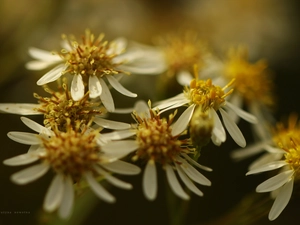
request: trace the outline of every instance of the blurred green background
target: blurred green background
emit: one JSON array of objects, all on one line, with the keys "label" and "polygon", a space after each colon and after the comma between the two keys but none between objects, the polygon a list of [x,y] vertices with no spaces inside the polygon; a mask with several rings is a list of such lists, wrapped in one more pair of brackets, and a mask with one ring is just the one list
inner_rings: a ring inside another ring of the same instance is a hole
[{"label": "blurred green background", "polygon": [[[300,113],[299,88],[300,83],[299,54],[299,1],[264,0],[260,1],[240,0],[212,0],[208,1],[194,0],[82,0],[75,1],[67,0],[56,1],[44,0],[39,1],[29,0],[0,0],[0,66],[1,70],[0,81],[0,102],[36,103],[32,92],[44,95],[44,91],[35,84],[44,71],[27,71],[23,65],[30,59],[27,52],[29,47],[33,46],[49,50],[58,49],[61,33],[79,35],[88,27],[96,34],[105,32],[107,39],[123,36],[142,43],[151,44],[154,37],[181,28],[193,29],[199,32],[199,36],[208,42],[218,52],[222,52],[230,46],[238,44],[245,44],[249,46],[250,58],[255,61],[261,58],[266,58],[274,75],[278,105],[275,116],[278,120],[292,112]],[[214,169],[212,173],[202,173],[212,181],[212,187],[199,187],[204,193],[204,197],[200,198],[193,195],[188,210],[187,225],[238,224],[268,224],[279,225],[297,224],[300,218],[299,190],[296,185],[292,199],[280,217],[273,222],[269,222],[266,215],[271,207],[272,202],[261,203],[269,196],[262,194],[254,194],[255,187],[267,177],[263,175],[245,177],[248,165],[255,157],[235,164],[229,157],[230,151],[238,147],[229,139],[220,149],[210,145],[206,147],[200,159],[201,163]],[[81,201],[92,198],[90,203],[79,209],[77,220],[68,224],[106,224],[158,225],[169,224],[169,214],[166,202],[166,193],[170,190],[164,187],[164,173],[160,174],[158,199],[150,203],[144,198],[141,188],[141,175],[121,178],[134,184],[133,191],[125,191],[115,188],[109,189],[117,198],[117,203],[113,205],[103,203],[91,194]],[[43,224],[62,224],[50,215],[40,213],[43,199],[51,178],[50,173],[36,181],[24,186],[19,186],[10,182],[9,176],[24,167],[8,167],[0,163],[0,225]],[[28,147],[11,141],[6,135],[8,131],[30,131],[21,122],[18,115],[1,114],[0,119],[1,161],[27,151]],[[128,89],[139,94],[139,99],[155,98],[155,76],[132,76],[123,81]],[[242,122],[240,126],[250,144],[252,138],[248,125]],[[132,107],[133,99],[123,99],[116,107]],[[43,118],[31,115],[31,118],[41,123]],[[118,119],[131,119],[129,115]],[[179,200],[175,204],[181,205]]]}]

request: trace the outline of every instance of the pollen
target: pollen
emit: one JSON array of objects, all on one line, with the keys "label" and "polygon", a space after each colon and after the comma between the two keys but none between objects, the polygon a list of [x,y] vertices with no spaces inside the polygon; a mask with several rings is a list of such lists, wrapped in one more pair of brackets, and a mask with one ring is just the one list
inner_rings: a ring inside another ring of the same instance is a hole
[{"label": "pollen", "polygon": [[174,137],[171,134],[171,124],[174,118],[174,114],[169,115],[169,120],[165,119],[166,118],[161,119],[157,111],[150,109],[151,118],[142,118],[134,112],[133,117],[138,123],[136,134],[137,136],[137,140],[140,146],[132,160],[142,159],[146,161],[151,160],[159,163],[163,165],[175,161],[176,156],[177,156],[181,153],[189,153],[193,150],[188,147],[190,141],[187,139],[178,140],[178,136]]},{"label": "pollen", "polygon": [[67,120],[70,119],[72,122],[71,126],[75,127],[77,122],[87,123],[89,121],[96,115],[102,115],[106,113],[105,108],[101,104],[101,102],[93,102],[89,100],[88,92],[86,93],[82,99],[78,101],[73,100],[66,84],[64,83],[59,89],[59,91],[54,91],[50,89],[46,86],[44,87],[45,91],[49,93],[52,97],[42,97],[37,94],[34,94],[35,98],[37,98],[40,106],[37,110],[44,114],[44,125],[47,127],[57,126],[60,131],[65,131],[66,129]]},{"label": "pollen", "polygon": [[187,32],[183,32],[182,34],[178,35],[173,34],[168,36],[164,38],[160,38],[158,41],[158,45],[162,47],[169,69],[167,75],[171,77],[178,72],[183,70],[193,72],[193,65],[196,64],[200,66],[203,65],[203,58],[207,51],[206,46],[197,36],[196,32],[189,31]]},{"label": "pollen", "polygon": [[271,75],[267,68],[268,66],[265,60],[260,60],[255,63],[250,63],[248,60],[248,51],[244,48],[241,47],[237,49],[231,49],[228,54],[228,58],[225,64],[224,70],[225,76],[231,79],[235,79],[234,89],[241,94],[247,103],[251,103],[253,101],[259,101],[264,104],[268,106],[274,106],[274,98],[273,93],[274,85],[270,76]]},{"label": "pollen", "polygon": [[97,163],[101,161],[100,155],[101,151],[100,147],[96,144],[96,138],[100,131],[94,130],[90,132],[86,132],[86,127],[79,129],[80,123],[77,124],[77,128],[74,129],[71,125],[69,121],[65,132],[62,132],[57,129],[54,129],[55,135],[49,138],[42,138],[42,139],[46,154],[43,156],[41,156],[42,160],[46,161],[52,168],[55,172],[60,173],[71,176],[75,182],[79,181],[83,173],[89,171],[93,171],[93,164]]},{"label": "pollen", "polygon": [[66,62],[67,68],[63,73],[77,74],[81,74],[85,83],[88,81],[88,77],[94,75],[100,77],[110,74],[112,75],[120,73],[121,71],[116,69],[117,64],[118,65],[122,63],[114,63],[113,60],[120,52],[114,42],[109,43],[109,42],[104,40],[104,34],[100,34],[97,38],[88,30],[86,30],[85,34],[79,42],[73,35],[68,38],[65,34],[62,37],[66,44],[70,46],[71,49],[63,49],[57,54]]},{"label": "pollen", "polygon": [[235,80],[233,80],[224,87],[222,88],[218,86],[213,85],[212,81],[211,79],[203,80],[199,80],[196,78],[190,82],[190,86],[185,88],[184,92],[191,102],[191,104],[196,104],[196,105],[201,107],[203,112],[210,108],[217,110],[225,103],[225,98],[233,92],[233,89],[225,93],[225,89],[229,87],[234,81]]}]

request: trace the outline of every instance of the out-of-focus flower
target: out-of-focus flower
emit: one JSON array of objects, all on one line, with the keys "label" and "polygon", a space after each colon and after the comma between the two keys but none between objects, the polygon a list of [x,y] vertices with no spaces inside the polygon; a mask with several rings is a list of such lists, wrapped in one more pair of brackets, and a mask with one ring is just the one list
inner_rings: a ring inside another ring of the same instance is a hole
[{"label": "out-of-focus flower", "polygon": [[37,134],[22,132],[12,132],[8,133],[8,137],[17,142],[31,146],[27,153],[5,160],[4,164],[12,166],[25,165],[38,161],[39,163],[22,170],[12,175],[11,180],[17,184],[23,185],[36,180],[52,169],[55,174],[46,194],[43,206],[44,210],[51,212],[57,209],[61,218],[68,218],[71,213],[74,200],[74,185],[80,185],[81,182],[86,181],[90,187],[99,198],[107,202],[111,203],[115,202],[115,197],[105,190],[98,181],[98,179],[105,179],[110,183],[118,187],[126,189],[132,189],[131,184],[122,181],[112,176],[111,172],[132,175],[140,172],[139,168],[131,164],[117,160],[130,153],[133,149],[123,147],[121,151],[115,151],[104,146],[109,139],[107,134],[105,139],[102,139],[99,130],[95,130],[84,124],[78,122],[76,128],[71,125],[70,121],[67,123],[65,132],[60,132],[55,125],[53,130],[46,128],[27,118],[21,117],[22,121],[30,128],[39,133]]}]

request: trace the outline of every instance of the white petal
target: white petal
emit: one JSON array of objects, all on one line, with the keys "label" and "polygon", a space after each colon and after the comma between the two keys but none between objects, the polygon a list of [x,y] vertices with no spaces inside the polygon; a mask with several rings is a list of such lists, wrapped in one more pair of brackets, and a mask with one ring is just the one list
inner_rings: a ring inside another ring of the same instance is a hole
[{"label": "white petal", "polygon": [[211,181],[209,180],[203,175],[192,166],[184,160],[182,159],[178,160],[183,163],[180,165],[183,170],[188,176],[189,177],[194,181],[202,185],[210,186],[211,185]]},{"label": "white petal", "polygon": [[280,168],[288,164],[287,163],[286,161],[274,161],[276,162],[271,162],[267,164],[261,166],[252,170],[245,174],[248,175],[249,175],[263,172],[272,170]]},{"label": "white petal", "polygon": [[131,125],[127,123],[120,122],[108,120],[107,120],[99,117],[95,117],[94,120],[95,123],[104,128],[106,128],[116,130],[128,129],[131,128]]},{"label": "white petal", "polygon": [[57,66],[48,72],[44,75],[37,81],[37,85],[41,86],[42,85],[52,82],[56,80],[60,77],[61,77],[62,73],[66,68],[67,67],[63,64],[61,64]]},{"label": "white petal", "polygon": [[[218,115],[214,109],[211,109],[210,112],[211,113],[214,120],[214,127],[212,133],[215,138],[220,141],[220,143],[225,141],[226,139],[226,133],[222,124],[220,120]],[[212,138],[213,141],[213,136]]]},{"label": "white petal", "polygon": [[68,176],[67,178],[66,176],[64,182],[63,187],[64,185],[63,195],[59,209],[59,216],[64,219],[68,218],[70,215],[71,214],[74,200],[74,191],[72,179]]},{"label": "white petal", "polygon": [[226,128],[233,139],[239,146],[244,147],[246,146],[246,142],[244,137],[242,133],[238,127],[225,111],[221,108],[218,110],[220,110],[223,120],[224,123]]},{"label": "white petal", "polygon": [[95,75],[91,75],[89,78],[89,94],[90,98],[96,98],[100,96],[102,92],[102,87],[101,87],[99,79]]},{"label": "white petal", "polygon": [[82,99],[84,95],[84,84],[82,78],[83,77],[79,74],[75,74],[72,80],[71,87],[71,95],[74,101],[78,101]]},{"label": "white petal", "polygon": [[126,49],[127,43],[127,39],[122,37],[120,37],[112,41],[110,45],[108,50],[107,50],[106,54],[110,55],[113,54],[120,55],[118,54],[124,53],[122,52]]},{"label": "white petal", "polygon": [[150,159],[147,163],[147,164],[144,171],[142,185],[143,183],[143,191],[146,198],[151,201],[155,199],[157,195],[157,175],[155,162],[151,160]]},{"label": "white petal", "polygon": [[53,179],[47,191],[44,201],[43,206],[44,210],[48,212],[52,212],[56,209],[57,209],[60,204],[62,200],[64,188],[63,176],[59,174],[57,174]]},{"label": "white petal", "polygon": [[135,65],[122,65],[118,66],[118,68],[124,71],[127,71],[131,73],[138,74],[142,74],[146,75],[151,74],[159,74],[163,72],[166,68],[164,65],[158,64],[154,64],[149,66],[148,63],[143,64],[139,63]]},{"label": "white petal", "polygon": [[1,104],[0,105],[0,111],[2,112],[15,114],[24,115],[39,115],[43,113],[33,110],[40,107],[40,104],[35,104],[17,103],[3,103]]},{"label": "white petal", "polygon": [[257,118],[253,115],[241,109],[227,101],[225,107],[225,108],[229,108],[233,110],[238,116],[251,123],[258,123],[258,122]]},{"label": "white petal", "polygon": [[138,167],[134,165],[120,160],[116,160],[116,161],[106,164],[101,164],[101,166],[110,171],[116,173],[126,175],[135,175],[140,173],[141,169]]},{"label": "white petal", "polygon": [[97,166],[94,167],[97,172],[98,173],[104,176],[107,181],[113,185],[120,188],[127,189],[132,189],[132,185],[128,183],[118,179],[117,178],[112,176],[107,172],[101,168]]},{"label": "white petal", "polygon": [[103,79],[99,78],[100,83],[102,87],[102,92],[100,96],[102,102],[105,107],[109,112],[113,112],[115,109],[114,102],[111,94],[110,91],[105,82]]},{"label": "white petal", "polygon": [[184,93],[180,93],[182,94],[178,94],[178,95],[168,99],[160,101],[154,103],[153,106],[158,107],[156,108],[162,109],[167,108],[175,104],[184,100],[188,101],[189,100],[185,97]]},{"label": "white petal", "polygon": [[252,163],[248,166],[249,171],[257,168],[261,166],[270,162],[271,162],[282,159],[283,154],[282,153],[278,154],[268,153],[266,153],[264,154],[257,159]]},{"label": "white petal", "polygon": [[190,106],[181,114],[181,115],[178,119],[172,126],[172,130],[171,132],[172,136],[176,136],[182,133],[187,127],[193,114],[194,110],[196,105],[194,104]]},{"label": "white petal", "polygon": [[276,219],[281,213],[284,209],[288,203],[291,197],[293,189],[294,181],[294,179],[289,180],[284,186],[280,188],[280,191],[274,202],[272,207],[269,213],[268,219],[271,220],[271,221]]},{"label": "white petal", "polygon": [[183,106],[189,103],[189,100],[187,99],[184,99],[180,100],[174,104],[172,105],[167,108],[160,110],[159,114],[163,114],[162,113],[171,109],[172,109],[176,108],[175,109],[181,106]]},{"label": "white petal", "polygon": [[282,186],[290,179],[294,172],[295,171],[289,170],[288,170],[270,178],[259,185],[257,186],[256,191],[259,192],[269,192],[274,190]]},{"label": "white petal", "polygon": [[41,125],[30,119],[25,117],[21,117],[22,122],[28,127],[35,131],[39,133],[42,133],[49,136],[53,136],[54,135],[53,131],[52,131],[49,129]]},{"label": "white petal", "polygon": [[248,146],[243,149],[237,149],[232,151],[231,153],[231,157],[236,160],[241,160],[249,157],[259,153],[263,151],[265,146],[268,142],[263,141],[263,142],[256,143],[251,145],[246,145]]},{"label": "white petal", "polygon": [[166,173],[168,182],[170,187],[176,195],[185,200],[189,200],[190,198],[182,188],[180,184],[177,179],[172,167],[168,164],[167,163],[165,167],[166,169]]},{"label": "white petal", "polygon": [[102,136],[98,137],[105,142],[115,140],[119,140],[127,138],[132,136],[136,134],[136,131],[132,130],[121,130],[119,131],[112,132],[108,133],[104,133],[100,135]]},{"label": "white petal", "polygon": [[144,118],[149,118],[151,117],[149,109],[149,107],[145,101],[137,101],[134,105],[134,111],[140,116]]},{"label": "white petal", "polygon": [[37,154],[34,154],[27,153],[20,155],[4,160],[3,162],[5,165],[14,166],[24,165],[29,164],[38,160],[39,158]]},{"label": "white petal", "polygon": [[15,183],[22,185],[29,183],[39,178],[45,174],[49,169],[50,168],[49,165],[45,164],[38,164],[25,169],[13,174],[11,177],[11,180]]},{"label": "white petal", "polygon": [[176,77],[177,77],[177,82],[183,86],[189,86],[191,81],[193,78],[193,77],[189,72],[184,70],[185,71],[179,71]]},{"label": "white petal", "polygon": [[102,145],[102,150],[105,154],[104,156],[116,158],[121,158],[136,150],[139,146],[137,142],[134,140],[126,140],[122,141],[113,141],[108,143],[103,146]]},{"label": "white petal", "polygon": [[28,145],[36,145],[41,143],[41,139],[39,139],[37,134],[30,133],[24,132],[10,132],[7,134],[9,138],[17,142]]},{"label": "white petal", "polygon": [[187,155],[188,154],[182,153],[184,154],[181,154],[184,158],[188,160],[190,163],[199,168],[210,172],[211,170],[212,172],[212,169],[208,167],[202,165],[198,163]]},{"label": "white petal", "polygon": [[203,192],[200,191],[195,185],[185,174],[181,168],[176,162],[175,164],[176,168],[181,179],[188,188],[193,192],[199,196],[203,196]]},{"label": "white petal", "polygon": [[278,154],[282,153],[280,154],[284,154],[287,152],[282,149],[275,147],[269,146],[271,145],[267,145],[263,147],[265,148],[264,149],[268,152],[274,154]]},{"label": "white petal", "polygon": [[114,203],[116,200],[114,196],[113,196],[100,185],[95,179],[90,172],[86,173],[84,175],[88,183],[95,194],[101,199],[109,203]]},{"label": "white petal", "polygon": [[43,50],[38,48],[32,47],[30,47],[29,50],[29,54],[35,59],[42,60],[40,61],[54,62],[58,62],[62,60],[59,55],[55,55],[48,51]]},{"label": "white petal", "polygon": [[106,77],[109,82],[115,90],[124,95],[130,97],[137,97],[137,94],[131,92],[124,88],[119,82],[113,75],[107,75]]},{"label": "white petal", "polygon": [[25,64],[26,69],[31,70],[41,70],[51,66],[52,65],[58,62],[53,62],[41,61],[33,60],[35,61],[30,61]]}]

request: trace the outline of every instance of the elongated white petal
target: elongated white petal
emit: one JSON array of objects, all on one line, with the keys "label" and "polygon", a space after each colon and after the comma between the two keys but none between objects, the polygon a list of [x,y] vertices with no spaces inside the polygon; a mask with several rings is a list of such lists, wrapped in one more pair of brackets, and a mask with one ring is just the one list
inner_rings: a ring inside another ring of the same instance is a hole
[{"label": "elongated white petal", "polygon": [[227,107],[231,109],[239,116],[245,120],[251,123],[256,123],[258,122],[257,118],[253,115],[237,107],[229,102],[226,102],[225,108],[227,108]]},{"label": "elongated white petal", "polygon": [[156,64],[150,65],[149,66],[147,62],[145,65],[143,65],[140,63],[136,65],[125,65],[125,64],[118,66],[118,68],[124,71],[127,71],[136,74],[143,74],[147,75],[154,74],[159,74],[163,72],[163,71],[167,68],[163,65]]},{"label": "elongated white petal", "polygon": [[155,199],[157,195],[157,174],[155,162],[151,160],[150,159],[147,163],[147,164],[144,171],[142,185],[143,183],[143,191],[146,198],[151,201]]},{"label": "elongated white petal", "polygon": [[9,132],[8,135],[9,138],[17,142],[28,145],[36,145],[41,143],[41,139],[39,139],[37,134],[30,133],[24,132]]},{"label": "elongated white petal", "polygon": [[48,72],[44,75],[37,81],[37,85],[41,86],[42,85],[52,82],[56,80],[60,77],[61,77],[62,73],[66,68],[67,67],[63,64],[61,64],[57,66]]},{"label": "elongated white petal", "polygon": [[190,163],[199,168],[210,172],[211,170],[212,172],[212,169],[208,167],[202,165],[197,162],[188,156],[188,155],[184,153],[182,154],[181,154],[184,158],[190,162]]},{"label": "elongated white petal", "polygon": [[105,107],[109,112],[113,112],[115,109],[114,102],[111,94],[110,91],[105,82],[102,78],[99,78],[100,83],[102,87],[102,92],[100,96],[102,102]]},{"label": "elongated white petal", "polygon": [[116,130],[120,130],[127,129],[131,128],[131,125],[127,123],[120,122],[108,120],[98,117],[95,117],[94,122],[100,126],[104,128],[106,128]]},{"label": "elongated white petal", "polygon": [[59,216],[64,219],[68,218],[71,214],[73,206],[74,198],[74,192],[73,183],[72,179],[68,176],[66,178],[65,176],[63,187],[64,185],[63,191],[63,195],[59,209]]},{"label": "elongated white petal", "polygon": [[63,177],[61,174],[57,174],[53,179],[47,191],[44,201],[43,206],[44,210],[48,212],[52,212],[58,208],[58,207],[61,203],[64,191],[64,186]]},{"label": "elongated white petal", "polygon": [[78,101],[82,99],[84,95],[84,84],[82,78],[83,77],[79,74],[75,74],[72,80],[71,87],[71,94],[72,98],[74,101]]},{"label": "elongated white petal", "polygon": [[38,164],[25,169],[13,174],[11,177],[11,180],[15,183],[22,185],[29,183],[39,178],[45,174],[49,169],[50,168],[49,165],[45,164]]},{"label": "elongated white petal", "polygon": [[281,160],[283,155],[282,153],[278,154],[268,153],[266,153],[264,154],[257,159],[252,163],[249,165],[248,169],[249,171],[257,168],[261,166],[270,162],[276,161],[277,160]]},{"label": "elongated white petal", "polygon": [[106,53],[106,54],[110,55],[113,54],[120,55],[118,54],[124,53],[122,52],[126,49],[127,43],[127,39],[123,37],[118,37],[120,38],[117,38],[111,42],[110,46]]},{"label": "elongated white petal", "polygon": [[91,75],[89,78],[89,94],[90,98],[96,98],[100,96],[102,92],[102,87],[99,80],[96,75]]},{"label": "elongated white petal", "polygon": [[136,134],[136,131],[132,130],[119,130],[121,131],[117,131],[108,133],[101,134],[100,139],[104,141],[105,142],[113,140],[119,140],[127,138],[132,136]]},{"label": "elongated white petal", "polygon": [[58,63],[56,62],[43,61],[33,60],[35,61],[30,61],[25,64],[26,69],[31,70],[42,70],[51,66],[52,65]]},{"label": "elongated white petal", "polygon": [[49,51],[43,50],[35,47],[31,47],[30,46],[29,51],[30,56],[36,59],[43,61],[54,62],[58,62],[62,60],[59,55],[55,55]]},{"label": "elongated white petal", "polygon": [[248,146],[243,149],[237,149],[232,151],[231,153],[231,157],[235,160],[241,160],[247,158],[251,156],[259,153],[263,151],[264,151],[264,147],[266,146],[268,142],[263,141],[263,142],[256,143],[251,145],[246,145]]},{"label": "elongated white petal", "polygon": [[128,183],[118,179],[115,177],[114,177],[104,170],[98,166],[96,166],[94,167],[97,172],[98,173],[104,176],[107,181],[113,185],[120,188],[127,189],[132,189],[132,185]]},{"label": "elongated white petal", "polygon": [[131,92],[124,88],[119,82],[113,75],[107,75],[106,77],[109,82],[115,90],[124,95],[130,97],[137,97],[137,94]]},{"label": "elongated white petal", "polygon": [[3,162],[5,165],[14,166],[24,165],[29,164],[38,160],[39,158],[37,154],[27,153],[20,155],[4,160]]},{"label": "elongated white petal", "polygon": [[40,104],[36,104],[18,103],[4,103],[0,104],[0,112],[11,113],[11,114],[28,115],[39,115],[43,113],[39,112],[36,110],[35,109],[40,107]]},{"label": "elongated white petal", "polygon": [[224,123],[226,128],[233,139],[239,146],[244,147],[246,146],[246,141],[242,133],[238,127],[225,111],[221,108],[218,110],[220,110],[223,120]]},{"label": "elongated white petal", "polygon": [[101,199],[109,203],[114,203],[116,200],[114,196],[113,196],[98,183],[90,172],[88,172],[84,174],[84,175],[88,183],[95,194]]},{"label": "elongated white petal", "polygon": [[271,162],[267,164],[261,166],[250,171],[245,174],[248,175],[249,175],[263,172],[272,170],[280,168],[288,164],[286,161],[274,161],[276,162]]},{"label": "elongated white petal", "polygon": [[134,151],[139,147],[137,142],[134,140],[125,140],[123,141],[113,141],[108,143],[103,146],[102,145],[102,150],[105,154],[105,156],[110,157],[117,158],[121,158]]},{"label": "elongated white petal", "polygon": [[134,111],[140,116],[144,118],[149,118],[151,117],[148,105],[147,104],[145,101],[137,101],[134,106]]},{"label": "elongated white petal", "polygon": [[30,119],[25,117],[21,117],[22,122],[28,127],[35,131],[39,133],[43,133],[44,134],[50,136],[54,135],[53,131],[52,131],[49,129],[41,125]]},{"label": "elongated white petal", "polygon": [[119,160],[116,160],[116,161],[106,164],[101,164],[101,166],[110,171],[116,173],[126,175],[135,175],[140,173],[141,169],[135,165]]},{"label": "elongated white petal", "polygon": [[281,154],[279,153],[284,154],[287,153],[282,149],[275,147],[274,147],[270,145],[266,145],[265,147],[264,145],[264,149],[268,152],[274,154]]},{"label": "elongated white petal", "polygon": [[213,136],[222,143],[223,142],[226,140],[226,134],[223,126],[220,120],[218,115],[214,109],[211,109],[210,112],[211,113],[213,118],[214,118],[214,127],[212,131]]},{"label": "elongated white petal", "polygon": [[170,187],[175,194],[181,198],[185,200],[189,200],[190,198],[182,188],[180,184],[177,179],[172,167],[168,164],[164,167],[166,168],[166,173],[168,182]]},{"label": "elongated white petal", "polygon": [[153,103],[155,104],[152,105],[158,108],[161,109],[167,108],[179,102],[179,101],[186,100],[187,100],[187,99],[184,94],[185,93],[180,93],[182,94],[179,94],[171,98],[164,100]]},{"label": "elongated white petal", "polygon": [[41,151],[46,150],[40,145],[31,145],[27,153],[38,152],[36,151]]},{"label": "elongated white petal", "polygon": [[282,186],[290,179],[294,172],[295,171],[289,170],[286,171],[281,173],[277,175],[270,178],[259,185],[257,186],[256,191],[259,192],[269,192],[274,190],[277,189]]},{"label": "elongated white petal", "polygon": [[188,102],[189,104],[189,100],[185,99],[183,99],[179,101],[172,105],[167,108],[160,110],[159,114],[163,114],[162,113],[171,109],[178,108],[181,106],[183,106],[187,104]]},{"label": "elongated white petal", "polygon": [[294,179],[289,180],[284,186],[280,188],[280,191],[276,198],[270,211],[268,217],[271,221],[276,219],[281,213],[284,209],[288,203],[291,197],[293,189],[294,181]]},{"label": "elongated white petal", "polygon": [[176,77],[177,78],[177,82],[183,86],[189,86],[191,81],[193,78],[193,77],[188,71],[184,70],[185,71],[179,71]]},{"label": "elongated white petal", "polygon": [[192,166],[184,160],[183,159],[179,159],[181,160],[179,161],[183,163],[180,165],[183,170],[188,176],[189,177],[194,181],[200,184],[204,185],[209,186],[211,185],[211,181],[209,180],[203,175]]},{"label": "elongated white petal", "polygon": [[171,132],[172,136],[176,136],[182,133],[187,127],[193,114],[194,110],[196,105],[194,104],[190,106],[181,114],[181,115],[178,119],[172,126],[172,130]]},{"label": "elongated white petal", "polygon": [[193,192],[199,196],[203,196],[203,192],[200,191],[195,185],[186,175],[183,171],[181,167],[176,163],[175,164],[176,168],[181,179],[188,188]]}]

